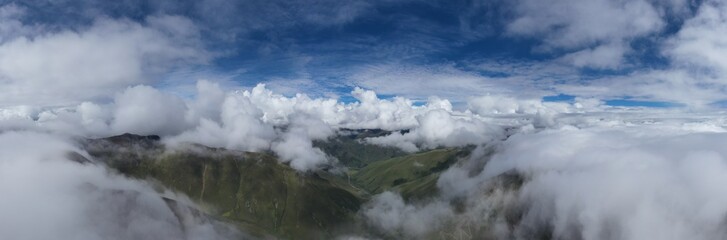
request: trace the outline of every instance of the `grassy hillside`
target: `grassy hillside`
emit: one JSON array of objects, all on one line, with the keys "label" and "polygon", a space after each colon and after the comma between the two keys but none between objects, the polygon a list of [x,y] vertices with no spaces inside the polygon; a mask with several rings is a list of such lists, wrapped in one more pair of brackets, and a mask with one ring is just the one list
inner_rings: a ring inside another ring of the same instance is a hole
[{"label": "grassy hillside", "polygon": [[464,157],[469,153],[469,149],[449,148],[439,149],[393,158],[372,163],[352,174],[353,181],[359,186],[373,194],[389,190],[400,192],[405,199],[425,197],[437,193],[436,183],[440,173],[456,162],[460,157]]},{"label": "grassy hillside", "polygon": [[84,146],[94,157],[125,175],[158,183],[162,186],[184,194],[201,206],[204,212],[238,226],[246,232],[262,238],[307,239],[331,239],[342,231],[367,231],[358,224],[357,213],[360,207],[370,196],[388,190],[399,191],[406,200],[419,199],[436,194],[436,183],[440,173],[470,152],[469,148],[447,148],[406,155],[401,150],[366,144],[358,141],[361,137],[381,133],[368,131],[340,136],[318,144],[329,154],[336,154],[351,170],[348,174],[338,175],[323,171],[301,173],[280,162],[271,153],[252,153],[210,148],[199,145],[190,145],[183,150],[169,150],[160,142],[158,137],[126,134],[105,139],[89,140]]},{"label": "grassy hillside", "polygon": [[[89,152],[123,174],[142,179],[152,179],[166,187],[183,193],[203,206],[204,210],[213,215],[218,216],[238,225],[247,231],[262,237],[269,234],[290,239],[316,239],[333,237],[336,230],[352,222],[355,215],[363,201],[362,192],[353,187],[341,178],[325,172],[309,173],[300,173],[286,165],[278,162],[273,156],[263,153],[246,153],[204,148],[200,148],[195,151],[179,151],[162,153],[163,146],[154,143],[153,139],[139,139],[133,137],[120,141],[103,140],[99,143],[89,145]],[[143,145],[144,151],[137,147]]]},{"label": "grassy hillside", "polygon": [[355,169],[364,167],[370,163],[395,157],[406,155],[406,152],[394,147],[388,147],[364,143],[362,140],[367,137],[379,136],[388,134],[390,133],[382,130],[348,130],[339,135],[323,141],[315,141],[314,146],[319,148],[329,155],[337,158],[345,166]]}]

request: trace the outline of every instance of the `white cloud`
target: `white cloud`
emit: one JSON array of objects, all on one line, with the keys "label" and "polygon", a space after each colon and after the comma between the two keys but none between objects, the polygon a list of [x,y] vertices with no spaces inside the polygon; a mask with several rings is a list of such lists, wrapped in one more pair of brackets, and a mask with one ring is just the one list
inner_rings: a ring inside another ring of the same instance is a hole
[{"label": "white cloud", "polygon": [[395,237],[414,238],[421,238],[444,225],[449,218],[453,215],[452,209],[447,204],[440,202],[419,206],[407,205],[399,195],[391,192],[384,192],[374,197],[363,209],[363,214],[371,225],[386,232],[393,233]]},{"label": "white cloud", "polygon": [[[500,114],[534,114],[541,110],[546,108],[540,99],[518,99],[503,95],[484,95],[486,96],[474,97],[468,101],[468,109],[472,110],[473,112],[481,115]],[[553,105],[566,105],[568,104],[563,104],[553,103]]]},{"label": "white cloud", "polygon": [[[448,116],[453,106],[446,100],[432,98],[427,105],[418,107],[413,105],[411,100],[400,98],[389,100],[379,99],[375,93],[358,88],[351,93],[360,101],[348,104],[341,103],[334,99],[312,99],[305,95],[299,94],[293,97],[287,97],[274,93],[261,84],[248,91],[225,93],[225,99],[221,109],[215,110],[215,105],[206,105],[202,108],[212,116],[216,113],[222,114],[219,122],[209,118],[201,118],[198,125],[177,136],[173,136],[166,141],[172,143],[187,142],[195,142],[213,146],[247,151],[272,150],[278,154],[283,162],[290,162],[291,166],[302,171],[314,169],[326,164],[331,164],[331,159],[320,150],[312,147],[312,140],[324,139],[334,134],[335,130],[340,128],[401,130],[420,125],[419,117],[433,111],[445,111]],[[421,137],[427,137],[427,148],[443,145],[462,145],[461,141],[471,142],[474,136],[461,126],[446,133],[449,139],[438,139],[441,134],[423,131],[414,141]],[[215,87],[199,83],[200,91],[217,94],[223,93]],[[438,117],[424,118],[426,129],[438,128],[436,121],[426,120]],[[218,99],[207,94],[200,94],[197,98],[208,99]],[[199,100],[192,101],[193,105],[204,102]],[[469,136],[464,140],[459,137]],[[202,110],[192,110],[198,113]],[[448,143],[455,140],[458,143]]]},{"label": "white cloud", "polygon": [[[0,43],[0,89],[3,93],[0,99],[5,107],[19,104],[48,105],[60,106],[108,96],[116,91],[132,85],[153,82],[155,76],[170,68],[190,64],[205,63],[209,57],[208,53],[201,49],[199,35],[194,24],[185,18],[173,16],[155,16],[147,18],[144,25],[126,20],[97,19],[90,27],[76,31],[66,30],[55,32],[44,32],[15,37],[8,41]],[[32,26],[16,26],[24,29]]]},{"label": "white cloud", "polygon": [[279,156],[281,161],[286,162],[290,162],[291,167],[300,170],[305,170],[316,169],[322,165],[326,164],[330,164],[330,159],[322,150],[313,147],[312,140],[324,140],[328,137],[334,134],[334,130],[329,126],[319,119],[314,119],[306,117],[295,117],[282,135],[282,141],[277,141],[272,144],[272,150],[276,152]]},{"label": "white cloud", "polygon": [[128,88],[114,99],[115,106],[113,120],[111,126],[116,134],[127,133],[131,133],[145,135],[155,134],[164,135],[171,135],[178,134],[187,129],[190,125],[185,119],[185,114],[188,108],[183,101],[177,97],[160,92],[153,88],[143,85]]},{"label": "white cloud", "polygon": [[0,6],[0,44],[7,42],[21,36],[23,36],[36,34],[42,29],[38,26],[27,26],[22,23],[19,19],[27,14],[26,13],[25,9],[16,5],[11,3]]},{"label": "white cloud", "polygon": [[195,100],[188,103],[189,111],[186,117],[187,121],[191,122],[195,122],[195,119],[207,119],[219,122],[221,119],[221,114],[219,106],[223,104],[225,100],[225,93],[221,88],[219,84],[204,80],[202,80],[197,82],[196,87],[196,93]]},{"label": "white cloud", "polygon": [[384,145],[395,146],[409,152],[414,152],[424,149],[429,149],[441,146],[453,147],[488,142],[501,137],[501,129],[473,116],[453,115],[456,114],[442,109],[428,111],[417,117],[417,126],[405,133],[395,132],[389,135],[380,137],[367,138],[366,142],[375,144]]},{"label": "white cloud", "polygon": [[622,43],[612,43],[596,46],[598,47],[584,49],[579,51],[567,54],[560,59],[577,67],[586,67],[598,69],[618,69],[622,64],[623,60],[623,56],[627,54],[631,49]]},{"label": "white cloud", "polygon": [[264,113],[258,108],[247,98],[240,94],[232,94],[225,95],[224,101],[221,106],[216,106],[220,114],[220,122],[205,118],[200,120],[198,125],[169,140],[171,142],[181,142],[185,141],[205,144],[212,147],[224,147],[230,149],[249,151],[256,151],[270,149],[270,143],[275,139],[276,135],[273,125],[265,124],[262,119]]},{"label": "white cloud", "polygon": [[[678,33],[667,42],[664,50],[666,54],[676,60],[677,66],[683,66],[688,68],[695,67],[701,67],[715,71],[716,79],[713,79],[724,85],[727,72],[727,41],[722,36],[727,33],[727,6],[723,3],[715,1],[707,1],[700,6],[696,16],[686,21]],[[706,83],[712,79],[699,79]]]},{"label": "white cloud", "polygon": [[[7,238],[25,240],[63,238],[68,239],[224,239],[235,237],[234,231],[229,235],[219,232],[208,222],[193,220],[194,216],[181,210],[175,213],[152,187],[142,182],[127,179],[109,172],[103,166],[92,163],[81,164],[68,159],[68,153],[77,152],[89,159],[87,154],[75,147],[65,139],[50,135],[28,132],[2,132],[0,137],[0,190],[4,193],[0,201],[0,232]],[[164,196],[178,200],[180,205],[194,207],[192,202],[168,193]],[[181,222],[177,217],[177,213],[192,220],[188,222]]]},{"label": "white cloud", "polygon": [[727,230],[721,224],[727,207],[721,199],[727,197],[717,183],[727,178],[727,166],[724,158],[727,154],[718,143],[724,140],[725,134],[686,134],[659,129],[638,128],[613,130],[598,129],[580,130],[551,130],[532,135],[515,136],[506,143],[502,152],[495,155],[485,168],[483,175],[492,176],[514,169],[527,175],[530,180],[523,186],[520,198],[528,207],[516,236],[526,237],[541,224],[552,224],[554,237],[565,238],[577,236],[587,239],[600,239],[604,238],[633,239],[655,238],[666,239],[711,239],[723,237]]},{"label": "white cloud", "polygon": [[629,52],[628,42],[636,38],[647,36],[661,31],[666,25],[664,8],[680,5],[677,0],[670,3],[664,3],[644,0],[630,1],[589,0],[587,1],[569,0],[546,2],[534,0],[525,0],[516,2],[515,12],[516,16],[507,26],[507,31],[509,35],[535,37],[541,39],[542,43],[538,50],[544,51],[559,50],[574,51],[565,58],[578,67],[615,68],[622,64],[624,55]]},{"label": "white cloud", "polygon": [[499,82],[495,79],[489,78],[470,72],[460,70],[452,66],[447,65],[417,66],[402,64],[384,64],[366,67],[355,72],[349,77],[351,84],[362,87],[372,89],[381,94],[388,94],[411,98],[419,98],[431,96],[438,96],[454,101],[463,101],[465,96],[481,95],[485,93],[494,91],[499,92],[504,92],[508,90],[503,86],[498,85]]}]

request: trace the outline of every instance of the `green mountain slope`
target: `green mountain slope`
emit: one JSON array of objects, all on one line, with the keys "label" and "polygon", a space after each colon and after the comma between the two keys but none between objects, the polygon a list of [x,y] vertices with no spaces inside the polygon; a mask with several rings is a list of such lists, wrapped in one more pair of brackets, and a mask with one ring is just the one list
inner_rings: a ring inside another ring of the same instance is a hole
[{"label": "green mountain slope", "polygon": [[97,140],[86,146],[90,153],[121,173],[141,179],[151,179],[166,187],[185,194],[197,202],[211,215],[219,216],[239,226],[246,231],[263,237],[271,235],[291,239],[317,239],[333,237],[337,229],[342,229],[353,222],[355,215],[363,201],[362,193],[340,177],[326,172],[300,173],[286,165],[280,163],[271,155],[264,153],[248,153],[206,148],[198,146],[191,150],[165,151],[164,147],[155,140],[131,135],[109,139]]},{"label": "green mountain slope", "polygon": [[445,170],[460,158],[469,154],[469,149],[449,148],[439,149],[403,156],[375,162],[368,165],[352,174],[352,178],[355,183],[372,194],[376,194],[385,191],[398,191],[405,199],[420,198],[433,195],[437,192],[436,185],[440,172]]},{"label": "green mountain slope", "polygon": [[383,130],[367,129],[369,130],[343,130],[338,136],[332,137],[324,141],[315,141],[314,146],[319,148],[329,155],[335,157],[345,166],[355,169],[364,167],[370,163],[395,157],[406,155],[406,152],[394,147],[388,147],[364,143],[363,138],[381,136],[391,133]]},{"label": "green mountain slope", "polygon": [[368,144],[358,141],[364,137],[383,133],[366,129],[352,134],[335,137],[316,144],[330,155],[336,155],[351,171],[343,174],[334,174],[324,170],[302,173],[279,161],[270,153],[253,153],[211,148],[199,145],[189,145],[181,149],[167,149],[158,137],[126,134],[104,139],[89,140],[85,142],[85,149],[98,160],[125,175],[155,183],[162,189],[169,189],[184,194],[201,206],[203,211],[209,215],[237,226],[245,232],[261,238],[308,239],[331,239],[343,233],[367,233],[366,228],[359,217],[358,210],[371,196],[389,190],[399,192],[407,200],[422,199],[437,193],[436,183],[441,172],[470,153],[471,148],[450,148],[438,149],[407,155],[399,150]]}]

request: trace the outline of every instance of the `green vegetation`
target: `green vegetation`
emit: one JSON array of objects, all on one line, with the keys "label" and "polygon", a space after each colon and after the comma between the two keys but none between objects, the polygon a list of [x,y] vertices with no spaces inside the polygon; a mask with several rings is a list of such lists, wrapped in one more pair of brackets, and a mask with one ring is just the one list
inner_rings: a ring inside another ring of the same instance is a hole
[{"label": "green vegetation", "polygon": [[469,153],[470,149],[451,148],[439,149],[408,155],[397,149],[365,144],[358,140],[362,137],[380,133],[367,130],[354,135],[340,136],[316,144],[329,154],[337,157],[352,170],[348,173],[336,174],[323,170],[313,172],[301,173],[280,162],[271,153],[253,153],[216,149],[198,145],[191,145],[183,150],[167,150],[158,138],[127,134],[105,139],[89,140],[84,145],[91,155],[125,175],[158,183],[164,187],[184,194],[200,205],[205,213],[236,225],[246,232],[262,238],[311,239],[331,239],[343,229],[352,230],[357,224],[357,212],[370,196],[388,190],[400,192],[405,199],[418,199],[436,194],[436,183],[440,173]]},{"label": "green vegetation", "polygon": [[364,143],[362,140],[367,137],[379,136],[385,133],[389,133],[381,130],[361,130],[349,133],[350,134],[336,136],[324,141],[315,141],[314,146],[319,148],[329,155],[335,157],[345,166],[355,169],[364,167],[370,163],[391,158],[405,155],[407,153],[395,147],[388,147]]},{"label": "green vegetation", "polygon": [[355,215],[363,201],[362,192],[349,184],[341,177],[325,172],[300,173],[265,153],[247,153],[198,147],[195,151],[178,151],[161,153],[159,145],[143,143],[149,148],[143,151],[122,143],[112,143],[120,147],[116,149],[110,148],[109,141],[99,145],[91,146],[89,152],[123,174],[142,179],[151,179],[170,189],[183,193],[201,205],[208,214],[222,218],[241,227],[247,232],[263,237],[269,235],[291,239],[309,239],[332,238],[335,230],[353,222]]},{"label": "green vegetation", "polygon": [[355,191],[342,187],[340,182],[331,183],[337,179],[315,173],[301,174],[266,154],[245,153],[244,156],[224,155],[212,158],[194,153],[175,153],[165,155],[155,161],[153,165],[143,171],[148,171],[145,177],[151,176],[168,187],[185,193],[191,198],[209,206],[212,213],[241,224],[243,226],[252,225],[269,233],[275,233],[288,238],[318,238],[332,232],[339,223],[350,222],[361,204],[362,200]]},{"label": "green vegetation", "polygon": [[467,149],[449,148],[444,149],[438,149],[389,159],[372,163],[356,172],[352,176],[356,185],[360,186],[372,194],[376,194],[385,191],[398,191],[405,199],[420,198],[433,195],[437,192],[436,185],[440,172],[444,171],[461,157],[469,153]]}]

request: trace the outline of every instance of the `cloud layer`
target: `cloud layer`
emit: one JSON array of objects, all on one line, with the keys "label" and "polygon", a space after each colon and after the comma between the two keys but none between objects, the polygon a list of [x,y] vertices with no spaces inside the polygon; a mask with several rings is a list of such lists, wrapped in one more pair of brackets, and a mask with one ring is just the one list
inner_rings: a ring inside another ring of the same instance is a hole
[{"label": "cloud layer", "polygon": [[[500,239],[530,239],[547,236],[559,239],[638,239],[651,238],[674,239],[712,239],[724,237],[727,229],[723,226],[727,205],[720,203],[723,196],[720,183],[727,177],[727,154],[720,145],[726,138],[724,125],[714,128],[715,118],[704,120],[660,116],[656,118],[647,119],[625,115],[619,120],[612,119],[610,124],[587,121],[583,115],[577,124],[571,117],[555,119],[559,126],[540,131],[517,133],[503,142],[491,142],[481,146],[468,158],[443,173],[438,182],[440,193],[438,197],[424,202],[403,204],[396,194],[386,193],[376,197],[364,214],[377,229],[399,237],[454,236],[469,238],[476,236],[489,236]],[[408,213],[394,216],[386,215],[397,210]],[[415,218],[399,219],[400,215],[419,216]]]}]

